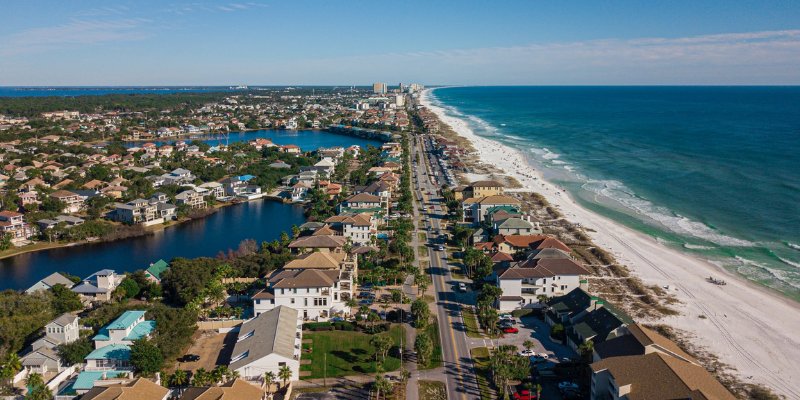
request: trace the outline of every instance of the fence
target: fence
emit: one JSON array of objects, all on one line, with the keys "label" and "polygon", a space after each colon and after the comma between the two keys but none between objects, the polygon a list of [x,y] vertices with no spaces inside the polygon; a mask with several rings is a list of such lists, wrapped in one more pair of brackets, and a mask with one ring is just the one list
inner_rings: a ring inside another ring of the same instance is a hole
[{"label": "fence", "polygon": [[245,321],[241,319],[229,319],[231,320],[211,321],[198,321],[197,324],[199,330],[216,330],[228,328],[233,328],[243,323]]}]

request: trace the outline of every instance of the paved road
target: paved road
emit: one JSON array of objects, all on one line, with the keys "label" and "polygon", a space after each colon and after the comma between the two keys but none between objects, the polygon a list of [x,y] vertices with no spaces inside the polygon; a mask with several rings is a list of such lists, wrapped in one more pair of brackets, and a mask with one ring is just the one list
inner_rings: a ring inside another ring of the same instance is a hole
[{"label": "paved road", "polygon": [[[475,378],[474,367],[469,351],[468,343],[461,314],[461,304],[457,298],[450,270],[447,264],[447,251],[437,251],[435,247],[429,246],[431,276],[436,294],[436,310],[443,354],[443,360],[448,399],[481,399]],[[415,188],[419,196],[433,202],[433,210],[429,204],[424,204],[423,210],[429,214],[429,221],[424,225],[430,228],[428,237],[438,237],[445,213],[441,203],[442,199],[438,187],[431,183],[430,178],[431,167],[435,168],[440,178],[442,173],[434,159],[429,153],[422,150],[423,142],[415,139],[414,148],[418,162],[415,169],[419,183]],[[429,196],[423,195],[422,191],[433,194]]]}]

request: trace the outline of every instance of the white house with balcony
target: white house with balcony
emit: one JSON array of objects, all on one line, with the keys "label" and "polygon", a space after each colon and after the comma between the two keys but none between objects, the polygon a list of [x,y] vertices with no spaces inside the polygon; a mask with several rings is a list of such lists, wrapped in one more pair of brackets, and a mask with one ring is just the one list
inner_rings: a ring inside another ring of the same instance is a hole
[{"label": "white house with balcony", "polygon": [[345,263],[338,259],[338,254],[315,252],[302,255],[268,277],[267,282],[267,289],[261,291],[253,296],[254,310],[256,315],[270,310],[280,306],[288,306],[298,310],[303,320],[326,320],[338,313],[350,313],[349,309],[345,304],[353,295],[355,272],[354,266],[350,263]]},{"label": "white house with balcony", "polygon": [[230,370],[238,372],[241,378],[251,381],[261,381],[266,372],[272,372],[277,376],[282,367],[287,366],[292,372],[291,381],[300,379],[299,367],[300,363],[302,336],[302,322],[296,309],[285,306],[279,306],[268,311],[262,312],[254,318],[243,323],[240,327],[229,365]]},{"label": "white house with balcony", "polygon": [[531,258],[523,262],[514,265],[498,274],[496,283],[502,290],[502,295],[499,300],[498,308],[502,311],[511,311],[522,308],[540,307],[539,296],[553,297],[563,295],[581,286],[585,276],[591,274],[587,269],[569,258],[549,258],[537,259]]}]

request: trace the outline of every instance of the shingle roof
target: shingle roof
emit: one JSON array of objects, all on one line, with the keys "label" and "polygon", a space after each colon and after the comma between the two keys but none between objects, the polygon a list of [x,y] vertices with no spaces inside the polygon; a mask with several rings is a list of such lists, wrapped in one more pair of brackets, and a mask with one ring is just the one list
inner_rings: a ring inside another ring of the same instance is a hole
[{"label": "shingle roof", "polygon": [[470,184],[471,187],[503,187],[504,185],[496,181],[490,180],[485,180],[481,181],[477,181]]},{"label": "shingle roof", "polygon": [[591,368],[595,373],[606,370],[612,375],[617,386],[632,386],[626,397],[631,400],[646,399],[677,399],[698,398],[698,393],[708,399],[731,400],[736,398],[707,371],[701,367],[658,352],[643,355],[612,357],[591,364]]},{"label": "shingle roof", "polygon": [[185,390],[179,400],[261,400],[264,394],[261,388],[257,387],[242,380],[238,379],[219,386],[205,387],[192,387]]},{"label": "shingle roof", "polygon": [[335,269],[339,268],[340,263],[328,253],[318,252],[314,252],[312,253],[304,254],[286,264],[283,268],[286,269]]},{"label": "shingle roof", "polygon": [[338,276],[338,271],[334,270],[303,269],[301,270],[282,270],[277,272],[270,278],[270,282],[273,288],[303,288],[332,287]]},{"label": "shingle roof", "polygon": [[284,306],[280,306],[260,314],[253,319],[242,324],[239,333],[239,338],[233,349],[232,356],[236,357],[242,354],[248,355],[230,364],[230,369],[235,370],[240,368],[273,353],[289,358],[294,358],[295,342],[298,320],[298,311],[292,308]]},{"label": "shingle roof", "polygon": [[169,389],[143,378],[138,378],[131,382],[103,387],[94,387],[81,397],[82,400],[160,400],[165,398],[169,392]]},{"label": "shingle roof", "polygon": [[288,245],[289,248],[330,248],[343,247],[347,240],[342,236],[324,235],[320,235],[318,236],[307,236],[301,237],[295,240]]}]

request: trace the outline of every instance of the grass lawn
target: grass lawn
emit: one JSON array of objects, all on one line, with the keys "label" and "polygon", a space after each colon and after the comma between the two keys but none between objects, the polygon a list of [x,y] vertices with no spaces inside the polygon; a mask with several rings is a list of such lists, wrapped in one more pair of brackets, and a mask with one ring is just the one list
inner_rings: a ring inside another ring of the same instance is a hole
[{"label": "grass lawn", "polygon": [[[427,365],[418,365],[418,369],[422,370],[438,368],[442,365],[442,351],[438,328],[438,322],[436,318],[434,318],[431,324],[426,328],[424,332],[430,336],[432,340],[433,344],[433,351],[430,359]],[[416,333],[420,335],[420,332]]]},{"label": "grass lawn", "polygon": [[462,307],[462,316],[465,326],[467,330],[467,336],[473,338],[481,338],[485,337],[495,339],[500,337],[501,335],[498,333],[491,335],[484,332],[480,327],[475,313],[471,307],[464,306],[466,307]]},{"label": "grass lawn", "polygon": [[[304,377],[311,379],[324,377],[325,371],[325,360],[327,354],[327,377],[336,377],[350,375],[368,374],[376,372],[376,365],[373,355],[373,347],[370,343],[371,335],[359,332],[338,331],[305,332],[303,339],[311,339],[312,343],[303,345],[303,349],[310,348],[314,350],[310,353],[303,353],[304,358],[310,357],[311,364],[301,365],[301,371],[310,371],[312,375]],[[390,350],[383,367],[383,371],[393,371],[400,368],[400,359],[394,356],[398,353],[395,348]],[[393,339],[396,347],[400,345],[401,338],[404,338],[405,332],[403,326],[397,325],[391,328],[389,332]]]},{"label": "grass lawn", "polygon": [[477,382],[482,400],[487,400],[492,399],[492,392],[489,380],[490,372],[488,367],[489,363],[489,349],[485,347],[479,347],[471,349],[471,355],[474,361]]},{"label": "grass lawn", "polygon": [[446,386],[443,382],[426,380],[419,380],[419,391],[418,391],[420,399],[441,400],[447,400]]},{"label": "grass lawn", "polygon": [[473,338],[482,338],[483,336],[480,331],[477,319],[475,314],[471,307],[465,306],[462,309],[462,318],[465,325],[467,336]]},{"label": "grass lawn", "polygon": [[462,271],[460,267],[451,267],[451,275],[453,279],[462,280],[466,279],[466,278],[462,273]]}]

